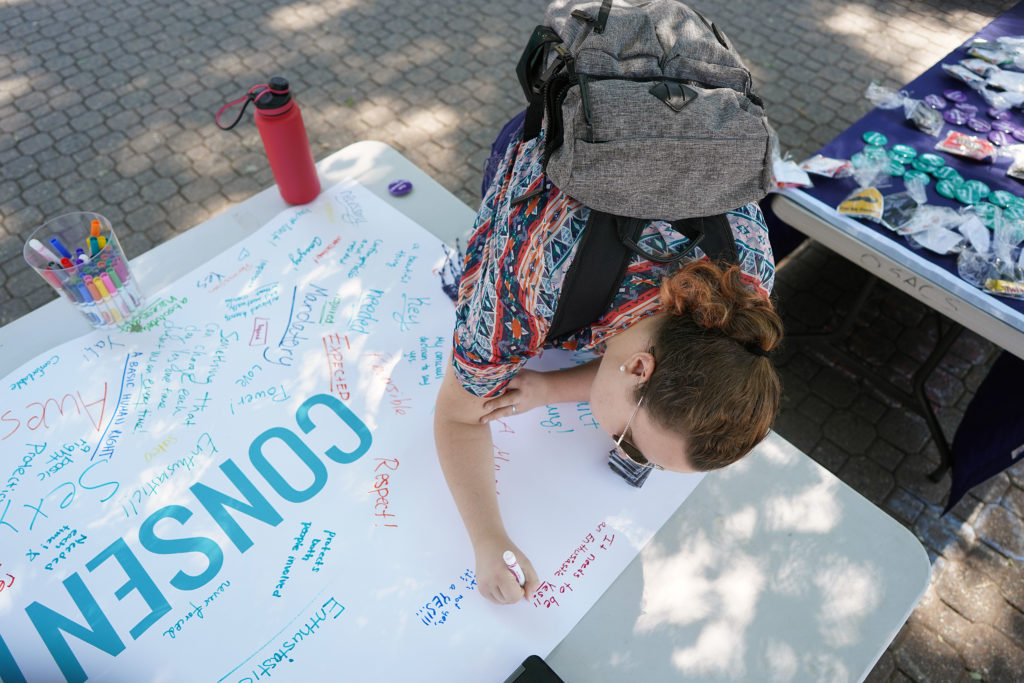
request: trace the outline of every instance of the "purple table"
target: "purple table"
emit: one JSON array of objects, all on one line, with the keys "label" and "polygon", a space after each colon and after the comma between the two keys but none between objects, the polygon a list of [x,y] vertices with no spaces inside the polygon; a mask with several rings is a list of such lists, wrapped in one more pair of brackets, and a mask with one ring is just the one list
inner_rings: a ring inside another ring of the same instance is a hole
[{"label": "purple table", "polygon": [[[934,350],[913,378],[913,394],[902,390],[870,368],[837,348],[833,349],[851,369],[900,400],[906,407],[916,407],[926,420],[941,457],[941,465],[929,476],[937,482],[953,462],[951,451],[932,408],[924,393],[924,383],[963,327],[971,330],[1024,360],[1024,302],[990,295],[961,279],[956,271],[956,256],[940,256],[924,250],[911,248],[904,238],[870,221],[862,221],[838,214],[834,208],[857,188],[854,179],[829,180],[815,176],[816,187],[805,190],[783,190],[773,198],[771,207],[778,218],[873,274],[854,307],[856,312],[875,282],[882,280],[922,302],[956,323],[943,331]],[[989,165],[934,151],[934,144],[953,130],[966,134],[976,134],[967,127],[946,123],[939,138],[925,134],[904,118],[902,109],[886,110],[874,109],[819,151],[825,156],[847,159],[864,148],[863,134],[872,130],[886,135],[888,150],[897,143],[912,146],[920,153],[936,152],[966,179],[979,179],[995,190],[1004,190],[1024,198],[1024,185],[1005,175],[1011,159],[1003,158]],[[915,100],[952,89],[966,93],[968,103],[976,105],[981,118],[987,119],[988,106],[980,95],[942,70],[941,63],[954,64],[965,58],[968,44],[975,39],[1024,35],[1024,2],[1009,10],[904,88]],[[933,178],[927,188],[928,204],[960,207],[959,202],[938,195]],[[891,186],[882,190],[884,196],[904,190],[902,179],[894,177]],[[1024,112],[1013,109],[1010,120],[1024,126]],[[839,334],[849,331],[855,313],[850,313]],[[954,468],[954,481],[965,476]]]},{"label": "purple table", "polygon": [[[780,219],[866,269],[870,273],[910,295],[1017,356],[1024,359],[1024,302],[990,295],[966,283],[957,275],[955,256],[939,256],[927,251],[910,248],[905,239],[870,221],[861,221],[838,214],[834,208],[857,187],[853,178],[835,180],[814,176],[816,187],[805,190],[786,190],[775,196],[771,206]],[[888,139],[887,149],[896,144],[908,144],[920,152],[936,152],[966,179],[980,179],[994,190],[1002,189],[1024,198],[1024,184],[1005,175],[1011,160],[1002,157],[995,163],[979,163],[933,150],[934,144],[953,130],[966,134],[984,136],[965,127],[946,123],[939,138],[924,134],[904,118],[902,109],[888,110],[874,109],[819,151],[822,155],[847,159],[864,147],[863,133],[870,131],[882,132]],[[976,38],[994,39],[1005,35],[1024,36],[1024,2],[1007,11],[904,88],[913,97],[919,99],[954,88],[967,94],[967,102],[977,106],[979,117],[991,121],[986,114],[988,106],[980,95],[941,70],[941,63],[955,63],[967,57],[967,45]],[[929,204],[961,207],[958,202],[938,195],[933,178],[926,189]],[[882,190],[884,195],[903,191],[903,180],[893,177],[891,186]],[[1024,127],[1024,111],[1011,109],[1011,121]]]}]

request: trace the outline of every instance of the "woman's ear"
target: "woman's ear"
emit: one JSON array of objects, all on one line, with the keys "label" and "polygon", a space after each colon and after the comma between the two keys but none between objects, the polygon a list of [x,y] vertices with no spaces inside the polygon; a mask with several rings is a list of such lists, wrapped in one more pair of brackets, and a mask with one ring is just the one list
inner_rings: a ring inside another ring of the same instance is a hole
[{"label": "woman's ear", "polygon": [[620,369],[632,376],[636,377],[642,382],[648,381],[654,370],[655,364],[655,360],[653,354],[649,351],[639,351],[631,354]]}]

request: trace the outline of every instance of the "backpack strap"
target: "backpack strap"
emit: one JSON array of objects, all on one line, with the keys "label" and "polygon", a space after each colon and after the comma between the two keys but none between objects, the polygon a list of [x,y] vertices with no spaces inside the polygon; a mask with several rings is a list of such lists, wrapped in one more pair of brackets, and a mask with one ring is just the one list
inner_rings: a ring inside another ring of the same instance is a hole
[{"label": "backpack strap", "polygon": [[595,33],[600,34],[604,32],[607,22],[609,14],[613,4],[612,0],[603,0],[602,4],[599,10],[598,16],[593,29]]},{"label": "backpack strap", "polygon": [[699,244],[703,252],[713,261],[719,261],[738,266],[739,260],[738,253],[731,227],[725,214],[719,214],[714,216],[683,219],[671,222],[673,229],[690,239],[692,247]]},{"label": "backpack strap", "polygon": [[526,120],[524,125],[523,140],[533,139],[539,134],[544,112],[544,85],[563,64],[557,60],[545,71],[545,64],[549,48],[553,45],[560,45],[563,41],[552,28],[545,26],[537,26],[530,38],[517,64],[516,73],[528,104]]},{"label": "backpack strap", "polygon": [[[633,254],[638,253],[635,245],[648,221],[591,210],[583,235],[573,260],[566,274],[546,341],[550,342],[596,322],[607,310],[618,290]],[[686,252],[674,256],[672,260],[679,260],[699,244],[710,260],[738,264],[738,252],[729,222],[724,213],[713,216],[682,219],[670,223],[675,230],[689,239],[690,245]]]},{"label": "backpack strap", "polygon": [[618,222],[633,220],[598,211],[592,210],[583,231],[583,236],[565,277],[550,329],[546,338],[550,341],[569,333],[587,326],[601,317],[617,291],[632,255],[632,251],[624,247],[619,237]]}]

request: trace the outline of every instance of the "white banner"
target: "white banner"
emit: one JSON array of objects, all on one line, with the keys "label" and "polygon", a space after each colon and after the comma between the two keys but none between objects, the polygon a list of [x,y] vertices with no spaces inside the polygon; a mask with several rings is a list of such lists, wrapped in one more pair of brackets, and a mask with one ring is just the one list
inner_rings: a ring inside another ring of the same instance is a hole
[{"label": "white banner", "polygon": [[[437,464],[432,435],[433,401],[449,357],[454,314],[436,273],[445,258],[441,242],[359,185],[348,183],[328,189],[312,204],[283,212],[242,242],[149,298],[131,330],[97,331],[41,354],[4,379],[0,411],[0,674],[4,682],[43,680],[257,681],[262,680],[504,680],[528,654],[546,654],[561,640],[700,480],[700,476],[654,473],[640,491],[627,485],[607,468],[610,439],[598,429],[586,403],[552,405],[494,425],[496,484],[508,531],[531,559],[545,584],[536,598],[510,607],[495,606],[476,594],[472,551]],[[538,366],[563,366],[580,360],[566,353],[548,353]]]}]

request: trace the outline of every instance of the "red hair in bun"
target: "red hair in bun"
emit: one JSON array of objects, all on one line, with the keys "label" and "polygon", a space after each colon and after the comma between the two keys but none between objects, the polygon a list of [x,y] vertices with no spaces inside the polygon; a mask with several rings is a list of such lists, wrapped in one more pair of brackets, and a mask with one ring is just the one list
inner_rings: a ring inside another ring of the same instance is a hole
[{"label": "red hair in bun", "polygon": [[778,376],[766,354],[780,343],[784,329],[771,301],[745,281],[741,269],[704,260],[687,263],[662,282],[661,299],[666,313],[653,339],[655,368],[649,380],[637,389],[637,400],[641,393],[646,397],[644,405],[655,422],[685,437],[687,459],[696,469],[704,471],[723,467],[741,458],[768,434],[779,408],[781,388]]}]

